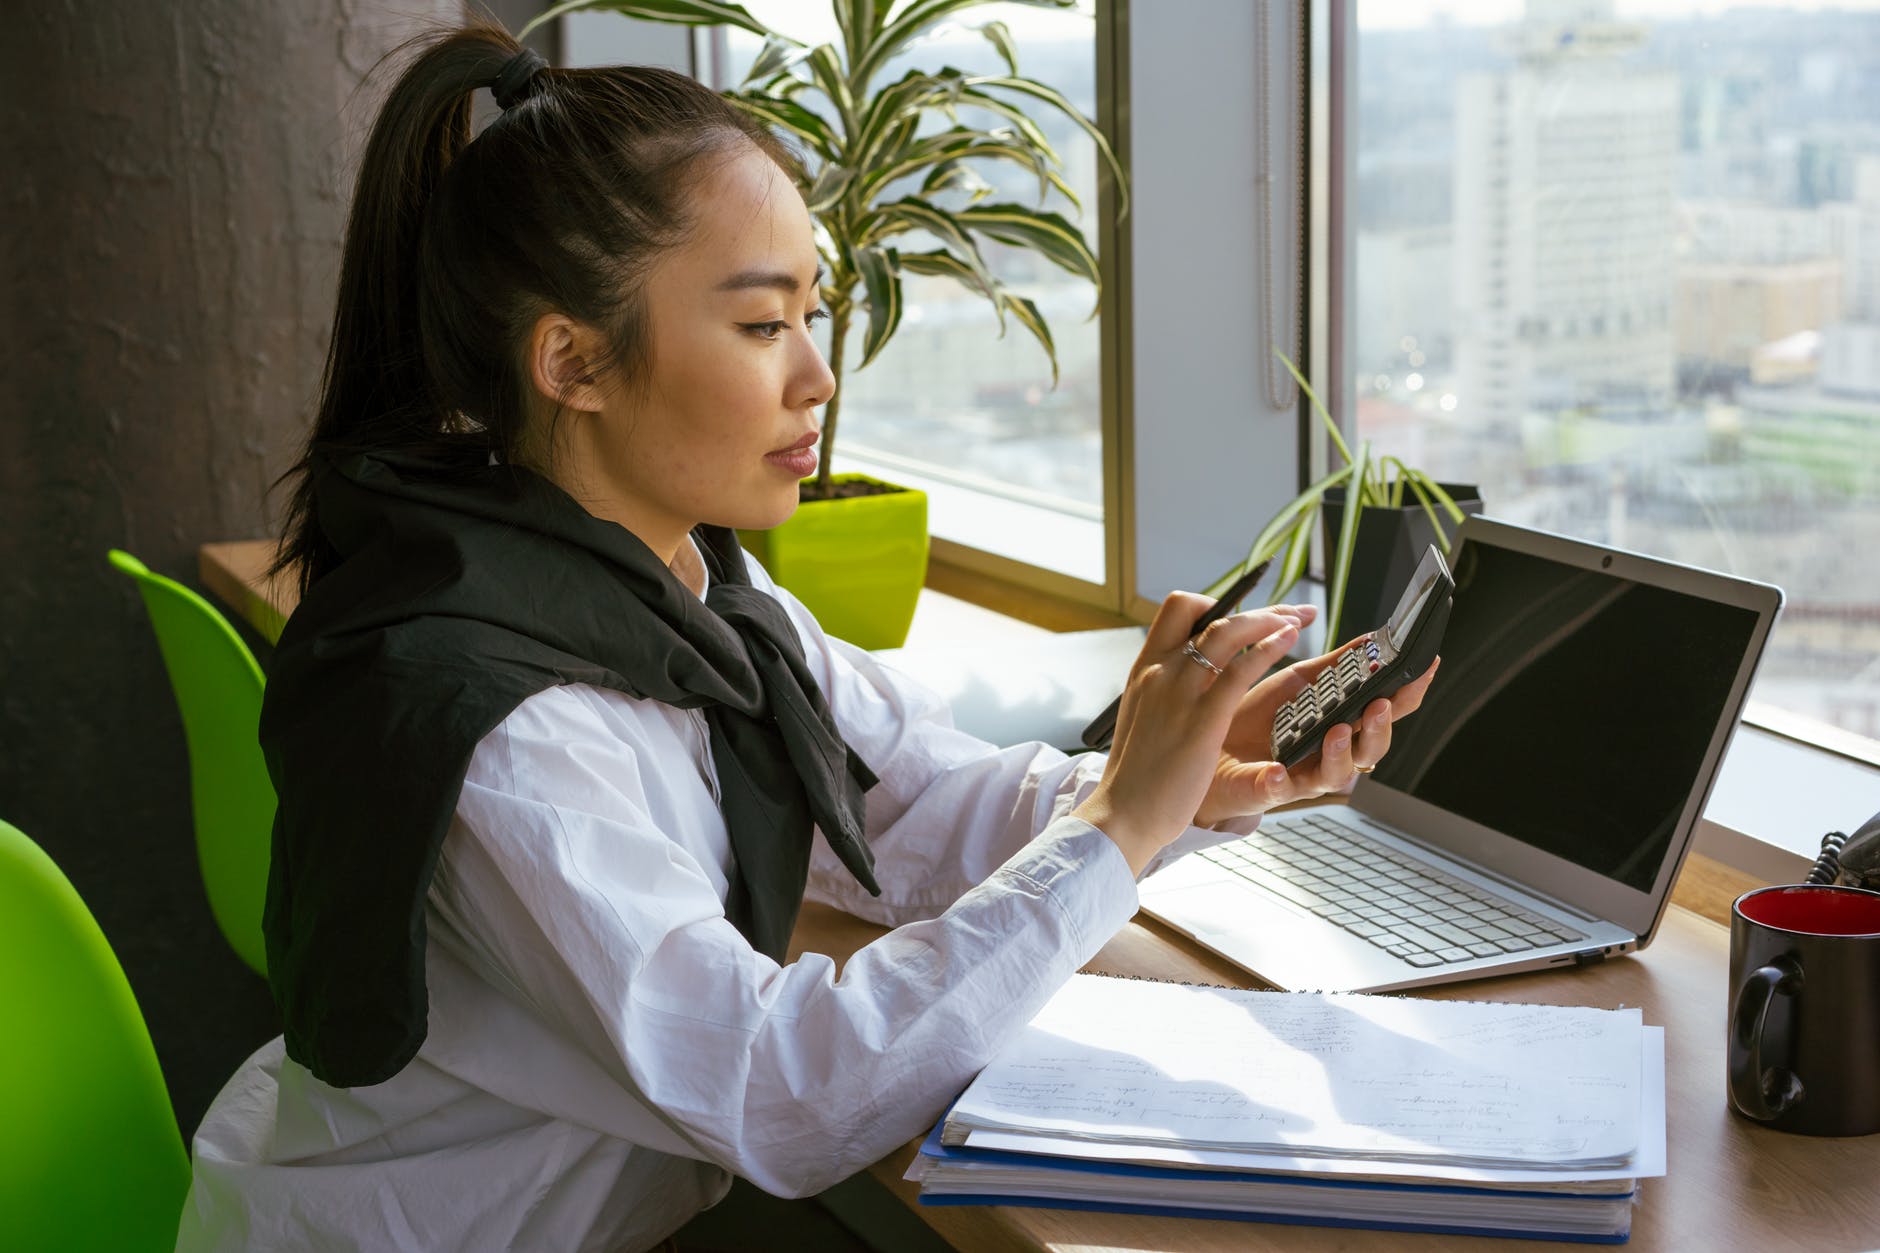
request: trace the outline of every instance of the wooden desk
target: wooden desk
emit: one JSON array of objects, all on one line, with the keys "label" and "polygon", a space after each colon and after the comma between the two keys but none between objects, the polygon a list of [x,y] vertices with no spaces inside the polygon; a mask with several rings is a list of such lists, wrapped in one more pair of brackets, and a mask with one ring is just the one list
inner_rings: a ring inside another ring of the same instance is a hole
[{"label": "wooden desk", "polygon": [[275,557],[276,541],[267,539],[203,544],[199,550],[199,576],[203,584],[271,643],[277,641],[287,618],[299,598],[297,590],[287,580],[267,580],[265,573]]},{"label": "wooden desk", "polygon": [[[1646,1023],[1666,1027],[1669,1175],[1642,1182],[1630,1247],[1648,1251],[1792,1250],[1809,1253],[1880,1249],[1880,1136],[1827,1139],[1776,1133],[1731,1114],[1724,1095],[1728,938],[1727,929],[1674,904],[1653,944],[1642,953],[1581,970],[1519,974],[1430,990],[1429,997],[1642,1008]],[[918,1207],[916,1185],[901,1179],[917,1148],[912,1142],[870,1170],[956,1248],[973,1252],[1048,1250],[1300,1251],[1426,1249],[1535,1250],[1535,1242],[1011,1207]],[[1087,970],[1253,987],[1256,980],[1141,915],[1101,951]],[[791,957],[811,950],[844,959],[883,930],[824,907],[807,905],[792,940]]]}]

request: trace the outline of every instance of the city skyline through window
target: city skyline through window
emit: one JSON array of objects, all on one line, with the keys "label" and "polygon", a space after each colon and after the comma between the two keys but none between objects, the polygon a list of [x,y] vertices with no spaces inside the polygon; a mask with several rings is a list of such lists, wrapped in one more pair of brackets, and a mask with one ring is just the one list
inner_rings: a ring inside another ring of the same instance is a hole
[{"label": "city skyline through window", "polygon": [[1358,0],[1354,340],[1346,346],[1359,434],[1445,480],[1478,483],[1492,515],[1779,584],[1788,598],[1753,697],[1868,738],[1880,738],[1880,383],[1880,5],[1818,8],[1564,0],[1406,5]]}]

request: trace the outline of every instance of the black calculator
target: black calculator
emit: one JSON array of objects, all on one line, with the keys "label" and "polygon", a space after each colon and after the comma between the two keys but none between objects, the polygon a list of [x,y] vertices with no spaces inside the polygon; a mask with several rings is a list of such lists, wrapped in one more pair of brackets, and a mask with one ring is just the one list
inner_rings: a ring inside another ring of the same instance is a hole
[{"label": "black calculator", "polygon": [[1454,582],[1439,550],[1430,544],[1387,623],[1347,649],[1312,684],[1277,710],[1272,737],[1274,759],[1290,768],[1317,751],[1325,734],[1339,723],[1354,723],[1368,704],[1419,677],[1435,658],[1450,612]]}]

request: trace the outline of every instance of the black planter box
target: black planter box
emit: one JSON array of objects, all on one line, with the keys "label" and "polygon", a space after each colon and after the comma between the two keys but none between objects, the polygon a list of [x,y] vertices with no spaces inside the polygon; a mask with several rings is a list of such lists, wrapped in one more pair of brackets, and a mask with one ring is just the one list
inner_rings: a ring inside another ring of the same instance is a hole
[{"label": "black planter box", "polygon": [[[1428,515],[1412,493],[1405,489],[1406,504],[1397,508],[1367,506],[1359,520],[1338,632],[1340,640],[1327,640],[1327,648],[1384,624],[1427,546],[1437,540]],[[1328,583],[1345,512],[1345,489],[1337,486],[1326,492],[1321,513]],[[1477,485],[1438,483],[1467,515],[1481,514],[1484,508]],[[1459,523],[1452,523],[1440,504],[1432,503],[1452,543]]]}]

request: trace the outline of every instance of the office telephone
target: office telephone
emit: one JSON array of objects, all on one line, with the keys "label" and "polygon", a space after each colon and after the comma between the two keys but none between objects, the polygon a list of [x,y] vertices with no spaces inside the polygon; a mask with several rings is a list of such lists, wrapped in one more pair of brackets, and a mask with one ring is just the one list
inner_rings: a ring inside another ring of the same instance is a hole
[{"label": "office telephone", "polygon": [[1275,760],[1290,768],[1317,751],[1325,734],[1338,724],[1354,722],[1372,700],[1390,693],[1421,675],[1433,661],[1450,614],[1454,581],[1439,551],[1429,546],[1387,623],[1346,648],[1313,684],[1280,707],[1275,718],[1272,740]]},{"label": "office telephone", "polygon": [[1836,830],[1824,837],[1818,859],[1806,882],[1820,884],[1834,884],[1880,891],[1880,814],[1876,814],[1850,836]]}]

